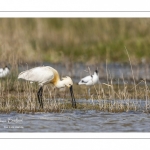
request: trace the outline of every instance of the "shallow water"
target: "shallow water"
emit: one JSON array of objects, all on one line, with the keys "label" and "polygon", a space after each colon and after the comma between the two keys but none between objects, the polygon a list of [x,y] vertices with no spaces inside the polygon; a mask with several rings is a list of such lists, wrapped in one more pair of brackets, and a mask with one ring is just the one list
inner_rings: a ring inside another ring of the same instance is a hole
[{"label": "shallow water", "polygon": [[[45,113],[25,114],[19,114],[15,112],[8,114],[0,114],[0,132],[150,132],[150,113],[146,113],[142,112],[143,108],[147,102],[143,101],[130,100],[131,103],[137,105],[140,111],[136,112],[132,111],[120,113],[115,113],[105,112],[93,110],[67,110],[60,113]],[[78,83],[79,79],[89,74],[84,71],[88,67],[81,64],[74,64],[70,72],[65,65],[57,64],[45,64],[43,65],[49,65],[53,67],[58,70],[62,77],[67,75],[72,76],[74,82]],[[129,65],[125,66],[118,64],[109,64],[107,67],[108,71],[112,78],[117,79],[116,84],[119,78],[132,79],[132,74],[131,69]],[[145,78],[150,80],[150,67],[148,66],[144,68],[143,65],[137,67],[133,67],[134,73],[136,73],[135,79]],[[99,66],[100,77],[100,81],[107,83],[106,81],[107,73],[105,64],[102,64],[98,66],[90,66],[92,72]],[[91,104],[96,104],[100,101],[91,100],[85,101]],[[21,66],[18,70],[23,71],[28,68],[25,66]],[[127,101],[122,101],[118,100],[118,103],[130,103]],[[83,99],[77,102],[83,103],[85,102]],[[129,81],[130,85],[131,83],[130,79],[127,83],[127,85]],[[150,107],[150,103],[148,100],[148,104]],[[118,82],[121,84],[121,81]],[[61,102],[61,100],[58,101]]]},{"label": "shallow water", "polygon": [[[61,76],[71,76],[74,82],[74,83],[78,83],[80,79],[90,74],[88,73],[90,72],[85,72],[85,70],[88,70],[88,66],[90,68],[91,72],[92,75],[96,68],[98,68],[100,80],[101,83],[107,83],[107,74],[109,74],[109,78],[114,79],[113,83],[116,84],[124,84],[123,80],[122,82],[123,77],[127,85],[133,83],[133,77],[131,69],[131,67],[129,64],[113,63],[107,64],[107,68],[106,70],[106,65],[105,63],[101,63],[96,65],[86,65],[82,63],[73,63],[71,68],[68,67],[64,64],[58,64],[46,63],[46,62],[42,64],[30,65],[31,66],[22,65],[18,68],[19,70],[19,72],[29,69],[33,67],[36,67],[40,65],[43,66],[50,66],[54,68],[58,71]],[[132,66],[133,71],[135,80],[146,79],[147,79],[148,84],[150,81],[150,65],[148,64],[143,64],[134,66]],[[118,80],[119,79],[121,80]]]},{"label": "shallow water", "polygon": [[19,114],[15,112],[13,112],[9,114],[0,114],[0,132],[149,132],[150,130],[150,113],[136,112],[131,111],[129,112],[117,113],[103,112],[92,110],[85,110],[87,111],[79,110],[68,110],[62,113],[37,113],[33,115],[34,114]]}]

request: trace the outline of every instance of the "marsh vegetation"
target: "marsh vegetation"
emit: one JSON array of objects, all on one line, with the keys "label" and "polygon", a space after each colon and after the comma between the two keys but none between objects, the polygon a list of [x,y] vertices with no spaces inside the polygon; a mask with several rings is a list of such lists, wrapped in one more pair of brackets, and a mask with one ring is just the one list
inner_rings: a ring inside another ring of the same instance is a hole
[{"label": "marsh vegetation", "polygon": [[[1,25],[0,30],[0,52],[1,60],[0,65],[3,66],[7,64],[11,67],[11,73],[6,77],[0,79],[0,112],[8,113],[12,111],[16,111],[21,113],[38,112],[61,112],[67,109],[71,109],[70,96],[68,91],[54,91],[52,85],[45,86],[43,95],[44,105],[44,109],[40,109],[37,99],[37,92],[39,87],[37,84],[33,84],[23,81],[18,81],[17,77],[19,72],[23,70],[41,65],[53,64],[61,72],[60,76],[68,75],[72,77],[74,81],[74,91],[77,102],[77,109],[92,109],[111,112],[141,111],[148,112],[150,111],[150,101],[149,103],[150,90],[149,79],[150,81],[149,58],[150,54],[149,47],[150,42],[149,39],[150,29],[149,31],[150,19],[119,19],[115,18],[109,19],[102,19],[90,18],[85,19],[81,18],[72,19],[66,18],[48,19],[34,18],[36,19],[19,18],[7,19],[1,18],[0,21]],[[92,69],[98,68],[100,77],[100,83],[91,88],[91,94],[89,97],[88,95],[86,86],[80,86],[76,85],[80,78],[83,77],[84,71],[89,65],[92,71]],[[85,64],[83,69],[75,70],[76,63],[80,68],[81,64]],[[111,66],[113,64],[120,65],[120,68]],[[63,65],[66,72],[62,72],[61,67]],[[128,69],[122,71],[121,68],[126,68],[126,65]],[[144,107],[140,107],[142,102],[144,102]],[[84,103],[80,103],[80,100],[85,100]],[[115,70],[113,74],[110,70]],[[116,77],[116,72],[118,73]]]},{"label": "marsh vegetation", "polygon": [[13,65],[14,60],[20,63],[52,62],[53,63],[81,62],[89,64],[93,64],[103,62],[105,62],[107,57],[108,64],[110,62],[128,62],[124,49],[125,45],[130,52],[130,56],[134,63],[149,62],[149,57],[150,53],[149,49],[150,45],[150,37],[149,39],[150,31],[149,27],[150,23],[150,18],[84,18],[8,18],[1,18],[0,21],[1,26],[0,29],[0,47],[1,63],[9,63]]},{"label": "marsh vegetation", "polygon": [[[120,112],[135,111],[150,112],[150,99],[149,101],[150,93],[150,89],[149,80],[142,78],[144,79],[135,80],[137,74],[132,78],[127,78],[128,73],[121,76],[123,77],[117,78],[112,77],[111,73],[107,67],[105,71],[100,76],[100,83],[91,87],[91,94],[89,97],[88,91],[88,87],[83,85],[83,86],[76,85],[79,80],[79,76],[72,75],[74,82],[74,92],[77,103],[77,109],[82,110],[94,110],[112,112]],[[72,110],[71,99],[68,89],[54,90],[54,87],[52,85],[48,85],[44,86],[43,96],[44,108],[40,109],[37,97],[37,92],[39,88],[39,85],[35,83],[30,83],[26,81],[16,79],[18,74],[12,71],[7,77],[0,79],[0,112],[8,113],[12,111],[16,111],[20,113],[24,113],[47,112],[62,112],[65,110]],[[61,71],[65,70],[62,67]],[[84,74],[84,70],[81,72]],[[98,73],[101,73],[100,69]],[[104,73],[105,79],[103,76]]]}]

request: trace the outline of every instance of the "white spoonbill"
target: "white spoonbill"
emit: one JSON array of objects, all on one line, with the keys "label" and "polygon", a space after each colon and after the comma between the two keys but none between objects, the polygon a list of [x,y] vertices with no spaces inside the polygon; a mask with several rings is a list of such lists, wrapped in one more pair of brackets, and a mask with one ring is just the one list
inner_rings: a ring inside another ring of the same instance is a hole
[{"label": "white spoonbill", "polygon": [[[78,84],[81,85],[83,84],[89,86],[96,85],[94,84],[98,83],[99,79],[98,75],[98,71],[96,69],[94,73],[95,74],[88,76],[87,76],[83,78],[82,78]],[[89,88],[89,92],[88,90],[90,96],[90,86]]]},{"label": "white spoonbill", "polygon": [[68,87],[70,90],[71,95],[72,99],[72,107],[76,108],[76,103],[73,91],[73,83],[72,79],[68,76],[64,77],[61,81],[58,73],[57,70],[56,70],[53,68],[49,66],[42,66],[40,67],[36,67],[22,72],[18,75],[18,79],[22,79],[32,82],[38,82],[38,83],[40,86],[39,91],[37,93],[38,100],[40,104],[40,105],[43,109],[42,95],[43,91],[43,86],[50,83],[54,85],[57,88],[61,88]]},{"label": "white spoonbill", "polygon": [[7,76],[9,74],[10,70],[7,65],[6,67],[5,65],[5,68],[0,68],[0,78]]}]

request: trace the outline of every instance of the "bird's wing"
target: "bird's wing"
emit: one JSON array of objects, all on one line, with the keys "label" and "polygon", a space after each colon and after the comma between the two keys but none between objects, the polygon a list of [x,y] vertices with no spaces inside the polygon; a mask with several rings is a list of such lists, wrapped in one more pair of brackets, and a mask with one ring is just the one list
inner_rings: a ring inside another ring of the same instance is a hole
[{"label": "bird's wing", "polygon": [[87,76],[83,78],[82,78],[80,82],[78,83],[81,84],[85,84],[93,79],[92,78],[91,76]]},{"label": "bird's wing", "polygon": [[4,72],[3,71],[3,68],[0,68],[0,73]]},{"label": "bird's wing", "polygon": [[37,83],[43,84],[49,82],[54,78],[54,74],[51,68],[52,67],[44,66],[42,67],[36,67],[22,72],[18,75],[18,79],[24,79],[28,81],[35,82],[39,82]]}]

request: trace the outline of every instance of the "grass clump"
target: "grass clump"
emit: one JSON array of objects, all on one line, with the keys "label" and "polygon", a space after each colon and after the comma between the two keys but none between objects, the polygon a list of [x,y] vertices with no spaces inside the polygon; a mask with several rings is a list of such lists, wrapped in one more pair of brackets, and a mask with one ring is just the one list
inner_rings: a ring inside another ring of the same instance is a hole
[{"label": "grass clump", "polygon": [[[111,85],[105,84],[94,85],[96,86],[91,89],[91,95],[89,96],[87,91],[87,87],[83,86],[74,85],[74,92],[77,103],[77,109],[82,110],[93,110],[113,112],[118,112],[137,111],[150,112],[150,100],[149,102],[150,92],[149,87],[146,83],[146,81],[143,81],[144,84],[138,84],[136,88],[136,93],[135,90],[134,85],[117,85],[110,81]],[[9,79],[6,79],[0,82],[2,87],[0,91],[0,113],[8,113],[12,111],[15,111],[19,113],[52,112],[62,112],[67,109],[72,110],[71,97],[68,89],[61,91],[57,90],[54,94],[52,86],[48,85],[44,87],[43,97],[44,109],[40,109],[37,97],[37,93],[39,86],[36,84],[31,84],[27,82],[23,81],[14,80],[12,88],[8,88],[8,84],[7,84]],[[82,101],[84,102],[79,102]]]}]

